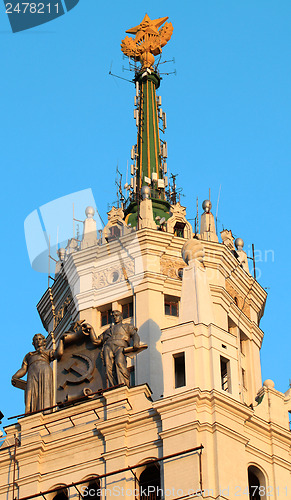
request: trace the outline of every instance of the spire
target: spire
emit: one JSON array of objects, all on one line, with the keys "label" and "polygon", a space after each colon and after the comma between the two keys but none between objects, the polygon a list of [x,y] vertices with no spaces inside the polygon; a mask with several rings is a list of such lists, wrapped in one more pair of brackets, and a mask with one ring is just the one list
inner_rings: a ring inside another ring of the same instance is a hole
[{"label": "spire", "polygon": [[144,185],[151,183],[155,191],[161,188],[164,199],[164,187],[163,173],[161,169],[161,153],[159,131],[158,109],[156,91],[160,84],[160,78],[156,72],[148,68],[137,74],[136,79],[138,86],[138,114],[139,118],[138,123],[137,150],[137,181],[139,190]]},{"label": "spire", "polygon": [[166,160],[167,156],[167,143],[160,140],[159,130],[160,126],[159,119],[162,120],[163,131],[166,127],[166,119],[161,107],[161,97],[157,98],[156,91],[159,87],[161,79],[156,68],[154,70],[155,55],[162,53],[162,48],[170,40],[173,30],[172,23],[165,23],[167,17],[151,20],[147,13],[141,23],[133,28],[129,29],[127,33],[134,34],[135,38],[126,36],[121,45],[122,52],[130,58],[141,63],[141,67],[135,73],[136,92],[135,101],[136,106],[135,115],[137,126],[137,144],[133,147],[131,156],[134,161],[132,168],[133,180],[132,178],[133,201],[126,211],[127,221],[135,225],[139,211],[140,195],[143,186],[150,186],[154,217],[169,215],[169,204],[166,199],[165,188],[167,184],[166,174],[167,170]]},{"label": "spire", "polygon": [[201,238],[204,240],[218,242],[218,238],[216,232],[214,217],[212,213],[211,212],[212,204],[210,200],[204,200],[202,207],[204,211],[202,215],[201,214],[200,230]]}]

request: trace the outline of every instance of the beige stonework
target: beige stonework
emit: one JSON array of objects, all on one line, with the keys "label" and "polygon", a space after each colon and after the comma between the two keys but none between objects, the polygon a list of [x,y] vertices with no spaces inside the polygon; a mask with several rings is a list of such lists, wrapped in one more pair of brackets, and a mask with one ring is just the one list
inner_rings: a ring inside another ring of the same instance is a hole
[{"label": "beige stonework", "polygon": [[239,309],[250,319],[250,307],[248,303],[247,302],[247,297],[243,297],[230,283],[227,279],[225,285],[226,290],[229,294],[234,300]]}]

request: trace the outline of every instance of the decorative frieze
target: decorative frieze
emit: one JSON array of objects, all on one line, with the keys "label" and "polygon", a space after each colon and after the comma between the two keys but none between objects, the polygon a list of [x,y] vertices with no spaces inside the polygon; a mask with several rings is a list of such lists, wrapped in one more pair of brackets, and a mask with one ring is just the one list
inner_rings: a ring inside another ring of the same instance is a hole
[{"label": "decorative frieze", "polygon": [[96,271],[93,276],[93,288],[98,288],[98,289],[127,280],[130,277],[134,275],[135,271],[134,261],[129,260],[121,264],[113,265],[99,271]]},{"label": "decorative frieze", "polygon": [[187,266],[186,265],[182,258],[178,258],[162,257],[160,261],[160,269],[162,274],[175,279],[180,279],[182,274],[182,269]]}]

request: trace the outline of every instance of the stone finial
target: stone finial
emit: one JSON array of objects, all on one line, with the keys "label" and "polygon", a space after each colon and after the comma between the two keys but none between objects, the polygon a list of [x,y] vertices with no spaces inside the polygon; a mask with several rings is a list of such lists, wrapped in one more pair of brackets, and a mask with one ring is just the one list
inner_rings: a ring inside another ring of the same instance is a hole
[{"label": "stone finial", "polygon": [[190,239],[192,240],[189,240],[183,245],[181,253],[182,253],[182,257],[185,263],[189,264],[190,261],[195,260],[200,261],[198,262],[202,263],[205,255],[204,248],[200,240],[194,239]]},{"label": "stone finial", "polygon": [[270,379],[268,379],[264,381],[263,386],[269,389],[274,389],[275,385],[274,381]]},{"label": "stone finial", "polygon": [[214,217],[212,213],[211,212],[212,205],[210,200],[204,200],[202,204],[202,207],[204,211],[202,215],[201,214],[200,233],[201,239],[208,241],[218,242],[218,238],[216,234],[216,231]]},{"label": "stone finial", "polygon": [[56,263],[55,271],[55,275],[59,274],[61,270],[63,262],[64,262],[66,254],[66,249],[64,248],[60,248],[59,250],[58,248],[57,254],[59,258],[59,259]]},{"label": "stone finial", "polygon": [[140,219],[139,226],[142,230],[142,228],[147,228],[156,229],[157,227],[156,223],[154,222],[153,213],[152,202],[150,198],[151,191],[149,186],[143,186],[141,190],[142,200],[140,204]]},{"label": "stone finial", "polygon": [[242,238],[236,238],[235,242],[235,246],[238,251],[241,251],[242,250],[244,246],[244,242]]},{"label": "stone finial", "polygon": [[245,251],[243,251],[244,243],[243,239],[241,238],[236,238],[235,243],[236,250],[238,261],[239,261],[241,266],[245,271],[249,273],[248,259]]},{"label": "stone finial", "polygon": [[202,207],[205,213],[209,213],[211,212],[212,204],[210,200],[204,200],[202,204]]},{"label": "stone finial", "polygon": [[63,261],[65,257],[66,253],[66,252],[65,248],[60,248],[57,252],[57,253],[59,257],[60,261]]},{"label": "stone finial", "polygon": [[151,194],[151,190],[149,186],[143,186],[141,189],[141,195],[143,200],[145,199],[149,199]]},{"label": "stone finial", "polygon": [[92,206],[88,206],[85,211],[86,217],[89,218],[93,218],[95,214],[95,210]]},{"label": "stone finial", "polygon": [[95,212],[94,208],[92,206],[88,206],[85,211],[86,217],[86,218],[83,224],[83,236],[81,244],[81,249],[82,249],[90,247],[97,245],[97,227],[95,219],[93,219]]},{"label": "stone finial", "polygon": [[231,230],[223,229],[220,234],[222,239],[222,243],[231,251],[235,250],[234,244],[233,242],[234,238]]}]

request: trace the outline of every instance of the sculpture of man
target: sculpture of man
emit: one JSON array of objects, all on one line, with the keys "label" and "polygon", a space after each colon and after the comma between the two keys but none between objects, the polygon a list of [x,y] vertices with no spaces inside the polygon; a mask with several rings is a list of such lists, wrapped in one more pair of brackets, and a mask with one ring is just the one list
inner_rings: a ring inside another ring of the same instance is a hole
[{"label": "sculpture of man", "polygon": [[123,317],[121,311],[113,311],[112,314],[114,323],[98,337],[96,335],[92,327],[90,330],[90,334],[91,342],[96,346],[102,345],[102,357],[105,365],[106,373],[110,386],[118,385],[123,383],[129,386],[129,376],[124,349],[129,347],[132,338],[133,341],[133,350],[138,350],[140,343],[140,339],[137,333],[137,328],[132,325],[122,322]]},{"label": "sculpture of man", "polygon": [[[54,391],[53,376],[53,371],[49,363],[55,359],[60,359],[63,354],[63,340],[61,339],[56,350],[46,350],[46,338],[41,334],[34,335],[32,344],[33,344],[36,350],[25,355],[21,368],[12,376],[12,385],[19,387],[25,387],[25,413],[43,410],[45,408],[50,408],[53,404],[53,395]],[[27,373],[27,383],[19,380]]]}]

